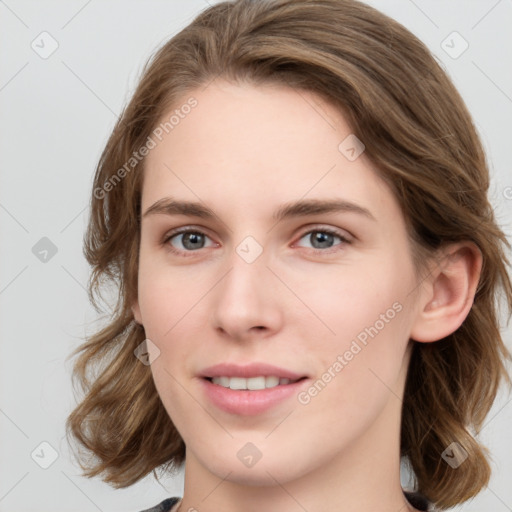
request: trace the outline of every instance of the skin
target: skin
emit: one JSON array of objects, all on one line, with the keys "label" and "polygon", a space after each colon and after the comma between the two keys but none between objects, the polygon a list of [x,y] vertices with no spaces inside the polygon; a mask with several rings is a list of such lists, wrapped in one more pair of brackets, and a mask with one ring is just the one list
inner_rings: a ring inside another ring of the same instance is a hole
[{"label": "skin", "polygon": [[[151,365],[155,384],[166,410],[186,443],[185,486],[181,511],[199,511],[338,512],[415,510],[404,500],[399,477],[399,435],[401,402],[412,340],[429,343],[450,334],[460,326],[471,306],[481,266],[480,252],[468,242],[446,247],[426,279],[421,280],[413,264],[403,216],[393,195],[364,153],[350,162],[337,147],[352,132],[342,114],[313,94],[279,86],[235,85],[218,79],[205,88],[190,93],[199,103],[147,156],[142,197],[142,213],[163,198],[196,201],[211,208],[217,216],[212,220],[185,215],[147,214],[142,220],[139,271],[139,295],[132,312],[160,353]],[[225,361],[239,363],[268,362],[312,377],[301,389],[306,390],[350,347],[357,335],[398,302],[402,309],[305,405],[295,396],[259,416],[239,416],[219,410],[203,395],[197,372],[208,366]],[[344,199],[368,209],[375,219],[353,212],[322,213],[274,222],[271,215],[281,204],[302,199],[334,199]],[[264,251],[250,264],[235,251],[248,235],[254,238]],[[247,442],[254,443],[263,457],[249,469],[236,456]],[[165,242],[170,230],[186,226],[207,235],[191,246],[180,234]],[[349,242],[333,236],[322,249],[313,236],[324,228],[334,229]]]}]

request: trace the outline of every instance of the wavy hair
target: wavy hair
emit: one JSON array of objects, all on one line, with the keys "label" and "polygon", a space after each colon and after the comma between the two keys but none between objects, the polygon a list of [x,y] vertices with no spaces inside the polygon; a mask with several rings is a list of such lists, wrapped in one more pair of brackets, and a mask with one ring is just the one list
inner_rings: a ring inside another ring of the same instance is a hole
[{"label": "wavy hair", "polygon": [[[238,0],[218,3],[205,10],[154,53],[145,66],[138,87],[115,126],[97,165],[92,195],[90,220],[84,241],[84,253],[92,269],[89,285],[89,297],[98,310],[102,291],[113,285],[119,299],[109,314],[106,326],[92,335],[74,352],[73,382],[83,396],[66,421],[67,434],[77,445],[77,457],[86,477],[99,476],[115,487],[127,487],[155,470],[174,471],[185,461],[185,446],[159,398],[150,369],[133,356],[135,348],[146,339],[143,327],[135,323],[130,306],[136,297],[140,227],[140,202],[144,161],[142,149],[163,115],[180,104],[193,91],[220,76],[234,83],[273,84],[314,92],[340,110],[347,118],[355,135],[365,143],[365,153],[392,189],[405,218],[417,269],[444,244],[464,240],[474,242],[483,254],[483,268],[472,308],[459,330],[436,343],[414,343],[404,394],[401,427],[401,453],[413,471],[416,489],[441,508],[452,507],[476,495],[488,483],[491,473],[488,454],[475,437],[492,405],[502,380],[510,381],[505,364],[511,357],[501,337],[499,325],[500,299],[504,302],[509,318],[512,311],[512,289],[505,250],[511,248],[488,202],[489,173],[483,148],[470,115],[456,88],[424,44],[397,22],[364,3],[353,0]],[[470,456],[455,472],[441,457],[442,452],[456,440]]]}]

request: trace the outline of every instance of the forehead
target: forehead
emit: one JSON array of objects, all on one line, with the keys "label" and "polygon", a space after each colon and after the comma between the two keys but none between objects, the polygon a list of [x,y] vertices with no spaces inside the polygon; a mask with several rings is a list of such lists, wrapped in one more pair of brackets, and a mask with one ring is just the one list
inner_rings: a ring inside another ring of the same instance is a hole
[{"label": "forehead", "polygon": [[[205,88],[192,91],[161,117],[159,141],[153,134],[156,144],[146,158],[143,192],[143,209],[168,194],[183,199],[207,202],[212,208],[231,206],[239,211],[250,208],[255,214],[267,204],[280,204],[304,198],[344,198],[383,208],[395,207],[390,192],[364,153],[354,160],[354,148],[358,153],[361,148],[342,113],[313,93],[275,85],[238,85],[216,80]],[[180,110],[180,106],[189,103],[193,97],[196,107]],[[176,113],[173,124],[167,123],[173,113]]]},{"label": "forehead", "polygon": [[[149,164],[165,155],[176,161],[183,159],[221,164],[219,160],[252,164],[243,166],[248,170],[263,161],[268,168],[270,154],[280,157],[272,166],[279,169],[289,161],[295,163],[299,157],[306,157],[310,160],[318,161],[319,153],[324,154],[323,160],[332,160],[337,156],[340,137],[350,134],[350,129],[343,117],[321,99],[310,92],[274,85],[233,84],[217,80],[205,87],[191,92],[176,103],[170,111],[162,115],[160,126],[164,127],[163,140],[148,156]],[[175,125],[165,130],[165,122],[193,96],[197,105]],[[198,152],[198,148],[205,149],[208,153]],[[212,162],[212,156],[216,156],[216,161]]]}]

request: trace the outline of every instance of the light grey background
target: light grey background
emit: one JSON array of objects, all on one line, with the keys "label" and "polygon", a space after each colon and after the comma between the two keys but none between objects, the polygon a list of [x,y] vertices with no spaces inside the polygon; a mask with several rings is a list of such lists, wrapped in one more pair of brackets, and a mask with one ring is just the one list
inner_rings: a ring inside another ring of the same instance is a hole
[{"label": "light grey background", "polygon": [[[128,0],[50,1],[0,0],[0,224],[2,232],[0,279],[0,511],[22,512],[51,510],[55,512],[136,511],[152,506],[165,498],[182,494],[183,475],[161,481],[163,486],[150,477],[126,490],[115,490],[100,481],[81,478],[79,468],[71,462],[64,432],[64,422],[73,405],[68,355],[94,327],[95,313],[88,303],[85,287],[89,273],[81,248],[93,173],[102,149],[118,115],[132,93],[144,62],[156,48],[187,24],[200,11],[209,6],[205,0],[184,1]],[[373,0],[368,2],[401,22],[429,46],[447,70],[469,106],[487,151],[493,179],[491,197],[500,222],[509,234],[512,216],[511,130],[512,110],[512,38],[512,2],[508,0],[432,0]],[[494,473],[489,488],[457,511],[512,511],[512,438],[512,408],[510,395],[502,392],[480,436],[492,452]],[[37,243],[46,236],[58,251],[45,253]],[[58,457],[46,470],[37,465],[51,462],[52,450],[41,442],[49,443]],[[47,59],[39,55],[50,50],[53,38],[59,46]],[[511,328],[504,330],[508,346],[512,347]],[[460,55],[466,40],[469,47]],[[51,36],[39,35],[46,30]]]}]

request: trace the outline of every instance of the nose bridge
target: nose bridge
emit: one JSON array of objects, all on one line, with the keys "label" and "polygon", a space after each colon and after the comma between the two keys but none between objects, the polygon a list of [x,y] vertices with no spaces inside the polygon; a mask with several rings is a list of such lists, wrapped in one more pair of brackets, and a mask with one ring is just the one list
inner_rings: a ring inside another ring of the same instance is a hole
[{"label": "nose bridge", "polygon": [[214,299],[214,322],[216,327],[220,328],[234,336],[239,337],[250,331],[253,327],[275,329],[280,316],[275,297],[276,290],[275,283],[270,282],[274,277],[268,268],[268,254],[258,242],[252,237],[247,237],[234,248],[228,260],[229,270],[219,284]]},{"label": "nose bridge", "polygon": [[257,308],[257,303],[264,298],[265,290],[269,288],[262,285],[268,280],[266,274],[270,271],[266,268],[268,256],[262,247],[258,255],[256,255],[254,246],[245,241],[235,247],[229,259],[229,272],[226,276],[225,281],[222,287],[222,295],[221,299],[227,300],[232,310],[237,304],[241,310],[250,307],[254,312]]}]

